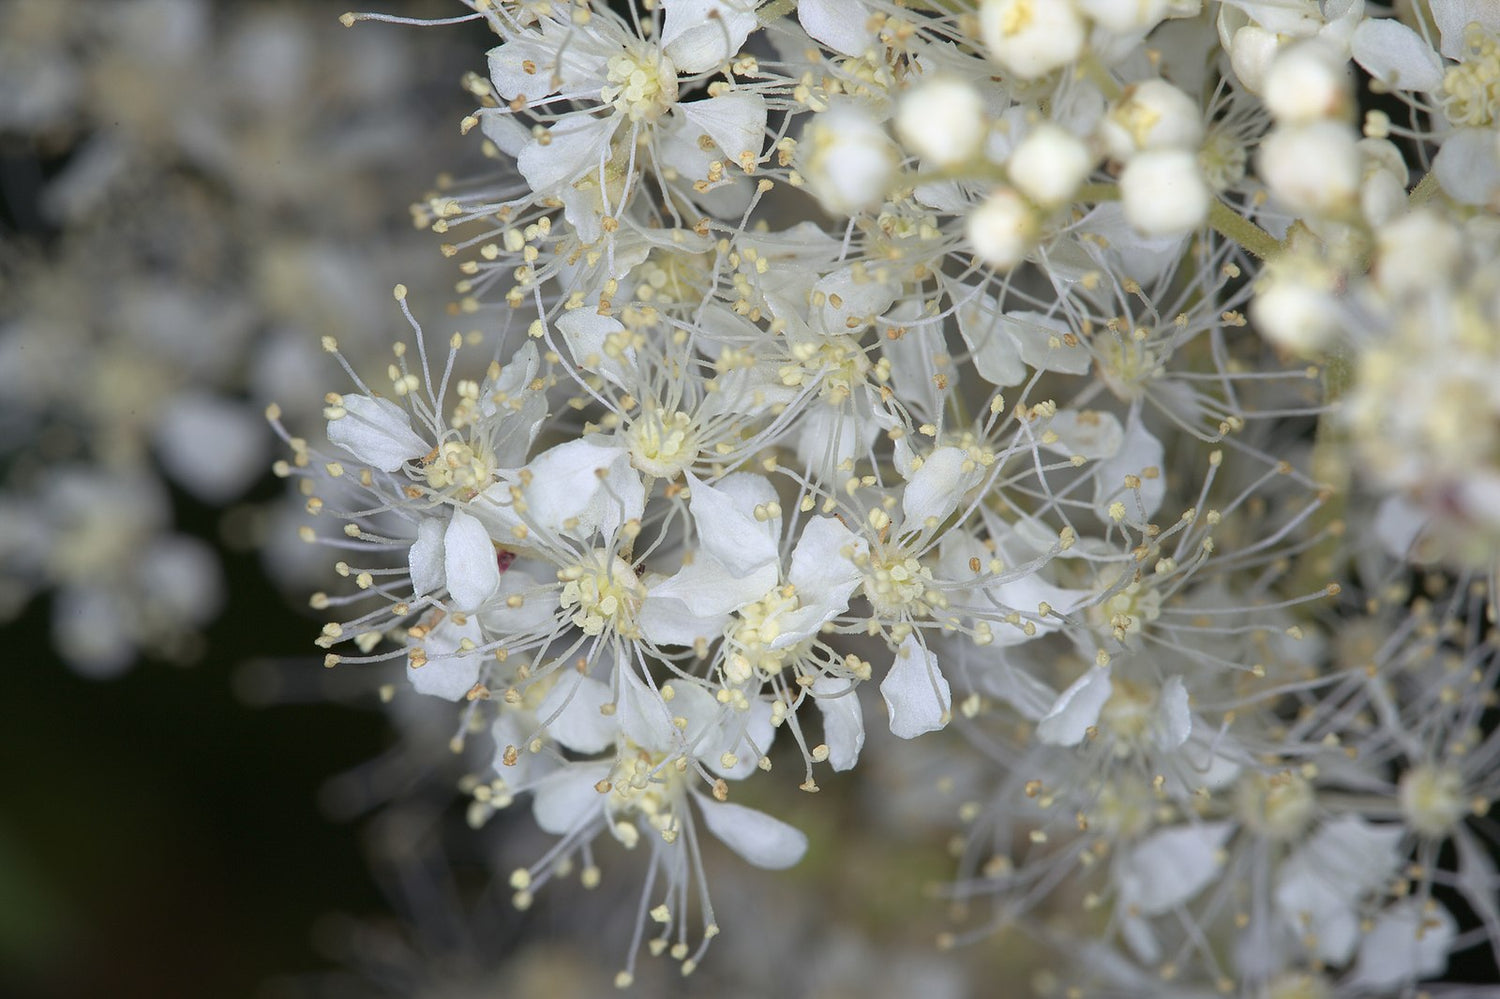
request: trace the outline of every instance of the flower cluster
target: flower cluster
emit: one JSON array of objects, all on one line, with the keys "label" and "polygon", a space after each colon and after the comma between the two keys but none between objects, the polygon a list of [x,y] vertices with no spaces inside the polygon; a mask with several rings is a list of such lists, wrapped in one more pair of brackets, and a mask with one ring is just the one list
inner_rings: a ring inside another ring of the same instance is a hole
[{"label": "flower cluster", "polygon": [[[945,944],[1021,931],[1078,958],[1041,985],[1143,995],[1398,995],[1470,946],[1500,944],[1488,811],[1497,743],[1485,721],[1498,668],[1487,584],[1497,529],[1495,229],[1500,41],[1476,5],[1430,0],[1400,22],[1353,0],[1013,0],[908,5],[880,0],[659,0],[620,11],[602,3],[470,1],[465,15],[495,33],[486,74],[465,78],[494,176],[448,187],[415,208],[459,264],[463,324],[436,354],[397,286],[412,332],[378,382],[345,361],[353,388],[326,396],[327,449],[284,433],[306,509],[326,522],[353,591],[314,602],[347,610],[323,629],[330,667],[401,661],[414,691],[455,702],[454,745],[489,739],[494,759],[466,781],[473,825],[521,801],[556,844],[507,876],[519,908],[559,877],[599,885],[609,842],[648,857],[620,986],[632,982],[642,947],[693,971],[718,933],[706,832],[757,868],[790,868],[809,847],[803,832],[757,807],[785,768],[804,792],[866,763],[866,744],[889,734],[910,754],[954,731],[969,744],[955,928]],[[1403,560],[1419,553],[1457,573],[1414,593]],[[1373,109],[1377,95],[1409,105],[1409,127]],[[1353,88],[1350,61],[1369,73],[1369,94]]]}]

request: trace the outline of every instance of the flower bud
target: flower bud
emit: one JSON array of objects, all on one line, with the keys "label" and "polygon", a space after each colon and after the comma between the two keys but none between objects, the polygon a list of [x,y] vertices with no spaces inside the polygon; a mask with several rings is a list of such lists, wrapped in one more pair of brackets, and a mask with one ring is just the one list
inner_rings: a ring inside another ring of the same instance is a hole
[{"label": "flower bud", "polygon": [[985,262],[1001,270],[1008,270],[1020,264],[1035,243],[1039,232],[1039,226],[1033,209],[1017,192],[1008,188],[998,188],[985,201],[969,214],[966,220],[966,234],[976,254]]},{"label": "flower bud", "polygon": [[1196,150],[1203,138],[1202,112],[1198,104],[1184,92],[1161,79],[1151,79],[1131,87],[1111,109],[1101,125],[1101,135],[1111,156],[1123,163],[1138,151],[1152,149],[1175,149]]},{"label": "flower bud", "polygon": [[1257,94],[1262,92],[1268,68],[1280,48],[1280,43],[1274,33],[1255,25],[1247,25],[1234,32],[1229,47],[1230,65],[1247,91]]},{"label": "flower bud", "polygon": [[1080,139],[1059,126],[1043,123],[1024,138],[1006,162],[1010,181],[1023,193],[1040,206],[1050,208],[1066,203],[1093,168],[1095,161],[1087,147]]},{"label": "flower bud", "polygon": [[979,12],[981,37],[995,59],[1008,71],[1024,79],[1036,79],[1076,60],[1082,52],[1086,39],[1084,22],[1070,0],[983,0]]},{"label": "flower bud", "polygon": [[1377,252],[1374,274],[1382,290],[1393,297],[1426,291],[1433,286],[1433,276],[1457,273],[1463,250],[1463,234],[1458,227],[1428,210],[1420,210],[1399,217],[1380,227],[1376,233]]},{"label": "flower bud", "polygon": [[1307,265],[1305,261],[1286,260],[1269,268],[1249,308],[1250,317],[1259,333],[1278,347],[1299,356],[1315,356],[1333,344],[1339,332],[1336,304],[1329,286],[1330,278],[1325,268]]},{"label": "flower bud", "polygon": [[918,84],[903,96],[895,121],[896,132],[910,150],[926,161],[940,167],[953,166],[971,159],[978,151],[985,137],[986,126],[982,99],[973,86],[965,82],[947,78],[934,78]]},{"label": "flower bud", "polygon": [[1336,216],[1352,210],[1357,202],[1361,178],[1361,165],[1355,137],[1349,128],[1334,122],[1322,121],[1310,124],[1278,127],[1262,141],[1257,161],[1260,175],[1275,196],[1294,212],[1319,216]]},{"label": "flower bud", "polygon": [[1141,153],[1130,160],[1119,179],[1124,212],[1131,224],[1144,233],[1154,236],[1185,235],[1203,226],[1213,198],[1194,154],[1184,150],[1166,149]]},{"label": "flower bud", "polygon": [[880,204],[892,185],[898,165],[897,150],[881,125],[861,106],[851,102],[832,105],[827,112],[816,115],[805,131],[800,144],[803,155],[801,170],[808,186],[829,212],[847,216]]},{"label": "flower bud", "polygon": [[1281,51],[1268,66],[1263,89],[1266,106],[1280,124],[1304,124],[1327,118],[1341,118],[1346,116],[1351,106],[1350,82],[1346,67],[1328,47],[1316,42],[1308,42],[1291,46]]},{"label": "flower bud", "polygon": [[1169,12],[1172,0],[1076,0],[1078,8],[1091,19],[1108,30],[1120,34],[1144,32],[1161,22]]}]

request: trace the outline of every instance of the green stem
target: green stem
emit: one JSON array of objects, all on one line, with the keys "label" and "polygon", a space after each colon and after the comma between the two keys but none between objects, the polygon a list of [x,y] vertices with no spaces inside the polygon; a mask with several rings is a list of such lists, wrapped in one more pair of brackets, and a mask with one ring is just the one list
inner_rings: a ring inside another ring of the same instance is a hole
[{"label": "green stem", "polygon": [[1429,170],[1409,195],[1409,206],[1415,208],[1430,200],[1440,187],[1434,171]]},{"label": "green stem", "polygon": [[1213,229],[1253,255],[1263,260],[1268,259],[1278,253],[1282,248],[1280,242],[1263,229],[1241,215],[1222,200],[1215,200],[1210,209],[1208,221]]},{"label": "green stem", "polygon": [[772,0],[758,11],[757,15],[762,24],[768,24],[788,14],[795,8],[797,0]]}]

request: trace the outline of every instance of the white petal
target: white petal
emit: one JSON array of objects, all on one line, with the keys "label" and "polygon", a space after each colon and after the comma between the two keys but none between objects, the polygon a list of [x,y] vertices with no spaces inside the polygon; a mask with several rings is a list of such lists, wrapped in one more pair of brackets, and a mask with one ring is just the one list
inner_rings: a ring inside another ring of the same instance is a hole
[{"label": "white petal", "polygon": [[546,724],[547,734],[564,747],[580,753],[598,753],[614,745],[619,726],[615,718],[601,714],[600,708],[614,701],[610,686],[590,677],[581,676],[571,670],[553,685],[536,710],[537,719]]},{"label": "white petal", "polygon": [[870,47],[873,40],[866,26],[870,16],[870,9],[856,0],[801,0],[797,5],[797,16],[803,28],[811,38],[844,55],[860,56]]},{"label": "white petal", "polygon": [[1289,927],[1299,934],[1312,933],[1317,939],[1316,955],[1332,964],[1344,964],[1352,956],[1359,937],[1359,900],[1383,887],[1401,861],[1397,851],[1404,832],[1398,825],[1377,826],[1355,816],[1340,816],[1326,822],[1293,853],[1279,869],[1273,895],[1278,912]]},{"label": "white petal", "polygon": [[959,332],[970,351],[975,368],[983,379],[996,387],[1009,387],[1023,382],[1027,378],[1026,368],[1021,356],[1020,346],[1000,313],[998,303],[989,295],[976,295],[964,285],[950,291],[956,301],[964,301],[956,313]]},{"label": "white petal", "polygon": [[1062,338],[1070,332],[1067,323],[1061,319],[1027,311],[1018,311],[1006,315],[1001,319],[1006,329],[1019,345],[1022,359],[1037,370],[1054,371],[1075,374],[1087,374],[1093,359],[1082,342],[1066,343]]},{"label": "white petal", "polygon": [[476,653],[459,651],[465,639],[477,645],[482,639],[477,622],[469,617],[463,625],[454,625],[452,616],[445,618],[419,643],[426,655],[426,661],[419,667],[406,666],[408,679],[414,689],[425,695],[440,697],[452,701],[461,701],[478,680],[485,658]]},{"label": "white petal", "polygon": [[681,73],[698,73],[713,69],[737,53],[758,23],[753,0],[659,0],[665,16],[660,40],[665,53]]},{"label": "white petal", "polygon": [[737,168],[744,153],[758,159],[765,139],[767,111],[764,98],[757,94],[740,91],[732,91],[713,98],[681,104],[677,107],[696,130],[709,136],[719,148],[717,158],[730,160]]},{"label": "white petal", "polygon": [[1064,410],[1057,412],[1047,427],[1058,435],[1058,441],[1047,446],[1050,450],[1067,456],[1080,455],[1087,459],[1098,460],[1109,458],[1117,454],[1124,440],[1124,432],[1117,418],[1108,412]]},{"label": "white petal", "polygon": [[896,282],[875,280],[863,271],[851,267],[837,271],[819,280],[813,287],[814,302],[819,302],[810,319],[816,332],[831,336],[850,335],[866,329],[890,309],[900,291]]},{"label": "white petal", "polygon": [[951,693],[949,684],[938,668],[936,656],[921,645],[914,635],[906,638],[896,652],[895,660],[879,688],[889,711],[891,732],[901,738],[910,739],[927,732],[943,729],[950,721]]},{"label": "white petal", "polygon": [[1410,901],[1396,904],[1382,914],[1361,942],[1350,984],[1368,989],[1385,991],[1406,983],[1439,975],[1447,968],[1450,947],[1457,933],[1455,921],[1445,908],[1436,907],[1428,914],[1418,903]]},{"label": "white petal", "polygon": [[1443,65],[1440,58],[1425,41],[1410,28],[1396,20],[1387,18],[1371,18],[1360,23],[1352,36],[1352,56],[1371,76],[1393,89],[1413,91],[1430,91],[1440,87],[1443,79]]},{"label": "white petal", "polygon": [[1135,909],[1147,916],[1161,914],[1192,898],[1213,880],[1221,866],[1220,849],[1234,827],[1230,823],[1218,822],[1192,826],[1174,827],[1153,832],[1129,852],[1119,872],[1121,901],[1125,907]]},{"label": "white petal", "polygon": [[1127,419],[1122,441],[1114,455],[1098,462],[1091,470],[1095,480],[1094,504],[1101,518],[1108,518],[1108,507],[1117,500],[1124,502],[1130,515],[1139,517],[1143,511],[1137,507],[1133,491],[1125,491],[1124,480],[1128,474],[1140,478],[1140,504],[1146,517],[1153,516],[1158,510],[1165,495],[1164,450],[1160,441],[1145,428],[1137,413],[1133,412]]},{"label": "white petal", "polygon": [[733,575],[746,575],[778,560],[779,524],[755,518],[754,509],[776,501],[775,488],[762,477],[746,473],[729,477],[718,487],[699,480],[689,472],[687,476],[691,493],[690,507],[701,546]]},{"label": "white petal", "polygon": [[524,492],[530,515],[558,531],[564,530],[563,524],[576,518],[578,524],[569,532],[586,538],[597,531],[610,538],[626,520],[640,517],[644,509],[645,493],[639,474],[631,467],[628,451],[620,447],[605,446],[579,438],[554,447],[540,455],[530,464],[532,480]]},{"label": "white petal", "polygon": [[549,775],[537,784],[532,809],[534,819],[544,831],[557,835],[564,835],[604,810],[607,798],[596,789],[596,783],[610,774],[610,760],[578,764],[571,764],[556,773]]},{"label": "white petal", "polygon": [[343,448],[364,464],[388,472],[397,471],[405,461],[421,456],[429,450],[429,445],[412,430],[408,415],[401,407],[388,399],[357,395],[342,396],[343,415],[329,421],[327,432],[330,442]]},{"label": "white petal", "polygon": [[523,95],[530,100],[537,100],[558,91],[569,93],[579,90],[596,90],[603,85],[606,70],[604,53],[598,45],[578,44],[569,27],[549,21],[544,23],[540,32],[530,30],[518,33],[510,40],[491,49],[488,54],[488,66],[495,89],[507,102]]},{"label": "white petal", "polygon": [[[643,613],[655,600],[680,605],[680,611],[704,620],[722,620],[724,616],[751,602],[758,600],[779,583],[779,566],[774,563],[764,565],[743,576],[734,576],[710,555],[701,554],[698,559],[664,580],[648,582],[648,593]],[[663,608],[664,613],[680,612]]]},{"label": "white petal", "polygon": [[1110,667],[1093,667],[1065,690],[1037,726],[1037,736],[1040,742],[1050,745],[1073,746],[1081,742],[1089,728],[1097,724],[1100,712],[1112,692]]},{"label": "white petal", "polygon": [[1456,60],[1462,60],[1465,46],[1464,37],[1468,23],[1477,22],[1484,29],[1492,33],[1500,32],[1500,7],[1491,0],[1438,0],[1430,4],[1434,20],[1440,32],[1441,41],[1440,50],[1445,57]]},{"label": "white petal", "polygon": [[446,578],[443,549],[444,536],[447,525],[438,517],[424,517],[418,524],[416,537],[408,552],[409,570],[415,596],[430,593],[444,585]]},{"label": "white petal", "polygon": [[581,114],[572,114],[551,127],[549,140],[546,145],[534,140],[523,149],[517,158],[517,168],[533,191],[540,194],[575,180],[588,171],[598,172],[601,158],[618,123],[615,116],[596,118]]},{"label": "white petal", "polygon": [[485,108],[478,111],[481,122],[481,131],[502,153],[514,159],[533,139],[532,133],[508,109],[494,108]]},{"label": "white petal", "polygon": [[659,694],[638,677],[627,663],[622,662],[618,668],[618,696],[616,717],[621,730],[633,743],[653,752],[672,752],[681,748],[684,734],[672,723],[675,711]]},{"label": "white petal", "polygon": [[1163,686],[1158,698],[1156,743],[1159,748],[1165,751],[1174,750],[1186,742],[1191,733],[1191,716],[1188,693],[1180,676],[1173,675]]},{"label": "white petal", "polygon": [[444,563],[448,590],[456,609],[463,611],[475,610],[495,593],[500,581],[496,550],[485,527],[473,516],[456,509],[444,534]]},{"label": "white petal", "polygon": [[1500,151],[1496,147],[1496,132],[1491,129],[1468,128],[1458,130],[1445,139],[1434,160],[1432,168],[1444,190],[1458,200],[1470,205],[1491,205],[1500,199]]},{"label": "white petal", "polygon": [[[762,754],[768,752],[774,741],[776,729],[772,724],[770,704],[763,700],[753,701],[747,713],[724,713],[713,694],[703,687],[691,687],[688,692],[692,695],[685,706],[678,706],[683,699],[683,691],[679,690],[673,706],[689,720],[689,732],[696,724],[704,730],[694,743],[693,750],[711,772],[730,780],[743,780],[755,772]],[[726,767],[723,761],[724,753],[732,753],[735,759],[734,765]]]},{"label": "white petal", "polygon": [[556,319],[555,323],[578,366],[600,374],[617,385],[621,385],[626,366],[634,362],[634,349],[627,347],[619,357],[611,357],[606,351],[606,341],[611,337],[624,331],[623,323],[613,317],[599,315],[597,309],[579,308],[564,313]]},{"label": "white petal", "polygon": [[810,597],[820,598],[826,593],[857,585],[862,575],[853,560],[868,550],[868,544],[834,517],[816,517],[808,520],[793,551],[787,580]]},{"label": "white petal", "polygon": [[919,528],[932,519],[940,523],[951,514],[980,473],[973,465],[966,472],[963,465],[971,460],[966,452],[959,447],[943,446],[935,449],[908,481],[902,495],[902,505],[906,526],[910,528]]},{"label": "white petal", "polygon": [[865,732],[859,698],[850,681],[822,675],[811,687],[823,720],[824,742],[829,748],[828,760],[835,771],[850,770],[856,765],[865,739]]},{"label": "white petal", "polygon": [[749,863],[759,868],[776,870],[788,868],[797,863],[806,852],[807,838],[803,833],[791,826],[762,812],[728,802],[717,802],[700,795],[696,795],[704,821],[710,831]]}]

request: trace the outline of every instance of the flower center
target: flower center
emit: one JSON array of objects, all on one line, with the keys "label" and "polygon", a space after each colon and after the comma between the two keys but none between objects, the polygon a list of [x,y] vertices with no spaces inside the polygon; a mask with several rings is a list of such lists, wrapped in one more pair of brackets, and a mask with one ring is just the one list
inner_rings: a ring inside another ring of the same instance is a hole
[{"label": "flower center", "polygon": [[1314,792],[1305,779],[1290,770],[1270,775],[1250,774],[1239,781],[1236,792],[1237,809],[1243,821],[1258,834],[1270,839],[1285,842],[1297,838],[1311,821],[1316,803]]},{"label": "flower center", "polygon": [[875,368],[876,377],[883,381],[889,376],[889,362],[884,357],[874,366],[855,338],[844,335],[834,335],[814,341],[797,342],[791,348],[793,362],[782,366],[778,373],[783,384],[789,387],[801,386],[810,378],[819,379],[821,397],[826,401],[836,404],[849,398],[855,388],[865,384],[869,373]]},{"label": "flower center", "polygon": [[610,58],[607,65],[607,85],[603,88],[601,99],[635,122],[656,120],[677,101],[678,91],[676,69],[671,60],[653,48],[641,46]]},{"label": "flower center", "polygon": [[646,593],[631,566],[622,559],[601,549],[597,549],[582,562],[559,571],[558,577],[564,584],[558,603],[564,611],[572,611],[571,621],[590,636],[598,636],[608,627],[624,637],[631,638],[639,635],[636,618]]},{"label": "flower center", "polygon": [[646,412],[633,422],[627,432],[632,465],[642,472],[665,479],[674,479],[693,463],[698,453],[696,436],[692,431],[692,418],[686,413],[679,411],[665,412],[653,409]]},{"label": "flower center", "polygon": [[865,569],[864,592],[878,613],[883,616],[908,612],[916,614],[930,613],[933,608],[945,605],[946,601],[938,591],[928,588],[933,579],[931,569],[921,565],[917,559],[898,551],[880,554],[872,553]]},{"label": "flower center", "polygon": [[1142,581],[1135,581],[1103,602],[1090,608],[1088,612],[1091,623],[1097,628],[1110,628],[1116,639],[1122,641],[1128,636],[1139,634],[1144,625],[1155,621],[1160,615],[1161,595]]},{"label": "flower center", "polygon": [[727,639],[727,656],[724,670],[726,679],[732,684],[743,684],[757,672],[766,679],[779,673],[788,662],[797,660],[808,642],[802,642],[778,649],[767,648],[781,633],[781,616],[799,609],[800,601],[790,586],[769,592],[759,600],[741,609]]},{"label": "flower center", "polygon": [[1444,76],[1440,100],[1445,114],[1456,127],[1486,127],[1493,123],[1500,109],[1500,39],[1485,31],[1475,22],[1466,27],[1464,59],[1460,64],[1449,69]]},{"label": "flower center", "polygon": [[1421,835],[1432,837],[1444,837],[1451,833],[1469,810],[1469,805],[1464,796],[1461,774],[1450,768],[1442,768],[1423,764],[1408,770],[1400,780],[1398,796],[1401,809],[1406,822]]},{"label": "flower center", "polygon": [[468,443],[460,441],[449,441],[440,445],[424,469],[427,485],[435,491],[457,491],[463,499],[470,499],[491,482],[493,468],[488,456]]},{"label": "flower center", "polygon": [[668,754],[649,751],[626,739],[609,777],[610,788],[607,806],[612,834],[627,848],[633,848],[640,838],[632,819],[640,816],[669,843],[675,840],[681,827],[674,807],[681,796],[681,775],[677,767],[668,762]]}]

